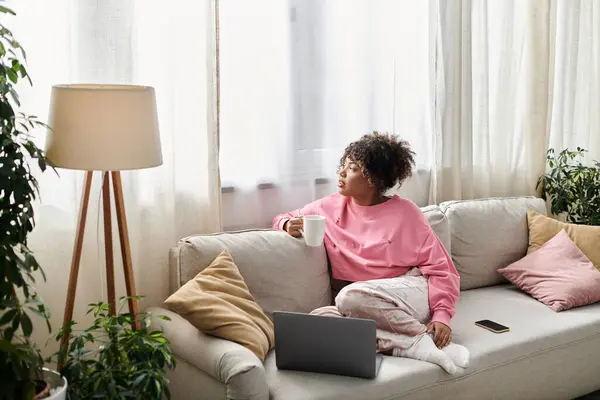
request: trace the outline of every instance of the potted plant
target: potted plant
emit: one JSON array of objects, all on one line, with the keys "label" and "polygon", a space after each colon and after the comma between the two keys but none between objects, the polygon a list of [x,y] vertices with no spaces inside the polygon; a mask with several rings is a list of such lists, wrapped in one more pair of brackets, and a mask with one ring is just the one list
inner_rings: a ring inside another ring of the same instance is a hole
[{"label": "potted plant", "polygon": [[[48,309],[35,291],[35,274],[40,273],[45,280],[42,269],[31,250],[27,246],[27,239],[35,224],[33,204],[39,193],[37,182],[32,172],[36,163],[43,172],[47,168],[44,154],[32,140],[30,129],[46,126],[34,117],[15,111],[21,106],[16,88],[18,82],[25,79],[31,84],[25,65],[26,57],[25,52],[13,35],[4,25],[0,25],[0,227],[2,233],[0,241],[0,293],[0,399],[27,399],[48,397],[61,398],[66,390],[66,382],[55,373],[44,368],[44,362],[39,349],[31,339],[33,330],[32,315],[37,314],[44,320],[50,330]],[[0,13],[15,15],[10,9],[0,5]],[[58,389],[58,393],[51,394]]]},{"label": "potted plant", "polygon": [[[175,369],[175,359],[163,332],[159,330],[151,330],[151,315],[147,313],[140,313],[136,316],[130,313],[120,313],[129,297],[122,297],[118,314],[112,315],[108,304],[101,302],[89,305],[88,314],[93,314],[94,322],[84,330],[74,333],[73,329],[75,322],[70,322],[57,333],[56,340],[60,341],[65,330],[68,336],[67,351],[57,351],[56,356],[67,353],[66,359],[58,360],[60,365],[64,365],[60,373],[67,378],[69,385],[66,397],[71,400],[95,398],[110,399],[162,399],[163,395],[170,399],[166,368]],[[134,318],[141,322],[141,329],[134,330]],[[157,316],[162,319],[169,320],[167,316]]]},{"label": "potted plant", "polygon": [[548,149],[547,160],[549,171],[538,179],[536,188],[540,190],[542,198],[550,201],[551,213],[555,215],[565,215],[567,222],[585,225],[600,225],[600,162],[594,161],[586,165],[582,161],[587,150],[578,147],[576,151],[563,150],[557,155],[553,149]]}]

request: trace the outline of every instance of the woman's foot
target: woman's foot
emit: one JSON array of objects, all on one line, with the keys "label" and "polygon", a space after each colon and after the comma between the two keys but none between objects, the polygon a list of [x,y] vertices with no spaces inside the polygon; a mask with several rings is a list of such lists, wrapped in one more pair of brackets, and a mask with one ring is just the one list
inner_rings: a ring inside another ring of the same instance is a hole
[{"label": "woman's foot", "polygon": [[454,343],[451,343],[445,347],[441,350],[450,357],[453,362],[457,367],[464,368],[468,368],[470,364],[470,354],[469,350],[465,347]]},{"label": "woman's foot", "polygon": [[393,355],[396,356],[410,358],[430,362],[440,366],[447,372],[452,375],[458,374],[464,370],[457,366],[452,360],[450,356],[443,351],[437,348],[431,336],[426,334],[419,339],[408,349],[399,349],[397,348],[393,350]]}]

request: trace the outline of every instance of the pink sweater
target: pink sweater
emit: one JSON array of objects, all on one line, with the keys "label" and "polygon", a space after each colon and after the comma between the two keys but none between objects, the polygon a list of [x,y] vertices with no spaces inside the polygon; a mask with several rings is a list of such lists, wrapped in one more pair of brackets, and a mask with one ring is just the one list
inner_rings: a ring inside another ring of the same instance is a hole
[{"label": "pink sweater", "polygon": [[273,221],[273,228],[282,229],[285,222],[294,216],[316,214],[326,216],[326,232],[324,242],[331,264],[333,278],[352,282],[396,277],[404,274],[416,265],[428,280],[429,286],[429,302],[433,320],[450,326],[450,319],[455,315],[455,304],[459,296],[459,276],[450,257],[440,241],[427,222],[420,209],[411,201],[395,196],[383,203],[372,206],[364,206],[356,205],[351,198],[336,193],[311,203],[296,211],[276,216]]}]

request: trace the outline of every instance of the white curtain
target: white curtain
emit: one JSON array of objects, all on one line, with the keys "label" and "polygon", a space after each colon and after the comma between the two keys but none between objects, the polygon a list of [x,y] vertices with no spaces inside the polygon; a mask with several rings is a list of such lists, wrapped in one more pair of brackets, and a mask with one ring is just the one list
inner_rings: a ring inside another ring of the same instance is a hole
[{"label": "white curtain", "polygon": [[545,155],[549,146],[557,149],[583,147],[590,151],[588,162],[593,158],[600,159],[600,15],[600,4],[594,0],[458,0],[433,2],[434,26],[437,30],[436,66],[434,164],[430,201],[437,202],[452,199],[518,195],[533,195],[538,177],[545,171]]},{"label": "white curtain", "polygon": [[550,68],[551,68],[549,116],[550,139],[549,146],[558,151],[568,147],[572,150],[579,146],[590,151],[585,160],[600,159],[600,3],[595,0],[567,1],[556,0],[551,3],[550,33],[552,38],[550,50]]},{"label": "white curtain", "polygon": [[549,74],[548,33],[549,3],[545,1],[500,0],[480,1],[462,0],[434,2],[434,23],[437,29],[436,70],[436,88],[435,161],[430,202],[456,199],[535,194],[536,179],[544,170],[544,157],[547,145],[547,119]]},{"label": "white curtain", "polygon": [[[168,294],[168,249],[188,234],[212,232],[221,230],[220,193],[218,174],[218,133],[216,119],[214,1],[175,0],[168,3],[152,0],[52,0],[19,0],[3,3],[15,9],[18,16],[4,19],[27,51],[33,87],[21,86],[23,110],[46,120],[51,85],[62,83],[113,83],[150,85],[156,89],[164,164],[154,169],[122,172],[124,191],[137,291],[146,297],[141,306],[161,303]],[[37,226],[32,235],[30,244],[49,278],[47,282],[39,290],[53,312],[52,324],[57,329],[61,324],[84,173],[79,171],[58,170],[60,177],[49,171],[41,177],[41,202],[37,208]],[[105,299],[104,278],[104,244],[99,205],[100,197],[100,173],[93,182],[76,301],[75,318],[80,321],[89,303]],[[118,237],[113,229],[118,297],[125,294]],[[41,324],[35,331],[37,342],[43,346],[48,336]],[[43,146],[45,132],[38,132],[38,145]]]},{"label": "white curtain", "polygon": [[348,143],[373,130],[396,132],[410,142],[417,155],[417,167],[413,178],[400,192],[423,205],[427,203],[432,155],[432,108],[429,6],[427,1],[364,0],[225,0],[220,2],[221,38],[221,175],[224,188],[223,207],[224,228],[267,227],[275,213],[300,206],[336,190],[336,169],[344,148]]}]

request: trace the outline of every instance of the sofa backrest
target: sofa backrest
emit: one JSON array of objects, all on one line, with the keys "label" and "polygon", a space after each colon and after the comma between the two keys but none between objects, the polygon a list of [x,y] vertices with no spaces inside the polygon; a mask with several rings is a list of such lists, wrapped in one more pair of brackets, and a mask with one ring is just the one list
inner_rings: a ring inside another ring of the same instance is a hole
[{"label": "sofa backrest", "polygon": [[453,201],[443,203],[439,206],[449,222],[451,254],[455,265],[461,277],[461,290],[465,290],[494,285],[507,282],[496,270],[507,266],[525,256],[527,251],[528,239],[527,208],[531,208],[542,214],[546,215],[546,206],[544,200],[534,197],[516,197],[512,198],[492,198],[477,200]]},{"label": "sofa backrest", "polygon": [[272,230],[251,230],[247,231],[190,236],[181,240],[176,248],[171,250],[171,291],[173,292],[211,264],[223,249],[227,249],[238,267],[253,297],[270,318],[275,310],[299,312],[309,312],[316,308],[331,304],[331,291],[325,247],[305,247],[303,240],[295,239],[283,232]]},{"label": "sofa backrest", "polygon": [[447,217],[437,205],[431,205],[420,209],[434,232],[438,237],[444,246],[447,252],[450,253],[451,251],[451,237],[449,223]]}]

